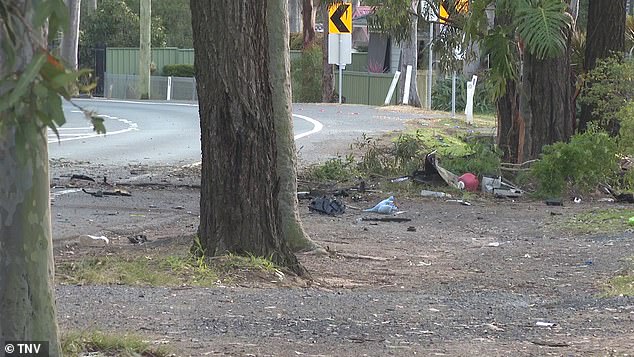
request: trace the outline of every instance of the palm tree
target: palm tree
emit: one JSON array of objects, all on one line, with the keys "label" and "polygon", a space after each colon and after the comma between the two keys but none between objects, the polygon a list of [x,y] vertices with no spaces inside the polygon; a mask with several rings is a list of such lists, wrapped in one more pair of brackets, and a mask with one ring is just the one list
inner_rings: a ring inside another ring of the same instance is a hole
[{"label": "palm tree", "polygon": [[[498,115],[498,144],[505,154],[505,159],[515,162],[522,162],[538,157],[544,145],[568,139],[572,134],[573,121],[572,92],[570,77],[569,43],[571,18],[566,11],[567,5],[561,0],[473,0],[470,13],[465,24],[465,41],[478,43],[484,54],[489,57],[490,77],[495,83]],[[486,14],[486,8],[494,8],[495,16],[493,27],[489,24]]]}]

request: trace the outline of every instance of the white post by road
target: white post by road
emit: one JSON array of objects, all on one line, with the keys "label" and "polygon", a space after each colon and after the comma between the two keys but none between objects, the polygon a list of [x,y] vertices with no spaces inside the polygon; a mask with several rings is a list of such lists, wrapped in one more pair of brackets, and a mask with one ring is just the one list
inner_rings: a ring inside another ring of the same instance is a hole
[{"label": "white post by road", "polygon": [[390,86],[385,100],[384,105],[388,105],[393,95],[401,73],[400,71],[396,71]]},{"label": "white post by road", "polygon": [[169,101],[171,100],[172,88],[172,77],[170,76],[168,76],[167,83],[167,93],[166,100]]},{"label": "white post by road", "polygon": [[432,110],[432,82],[433,60],[433,52],[432,48],[433,36],[433,27],[434,25],[431,21],[429,24],[429,45],[428,62],[427,85],[427,109]]},{"label": "white post by road", "polygon": [[476,86],[477,82],[477,76],[473,74],[472,80],[467,82],[467,98],[465,111],[467,124],[473,124],[473,100]]},{"label": "white post by road", "polygon": [[409,99],[410,86],[411,82],[411,78],[412,66],[408,65],[406,69],[405,83],[404,84],[405,88],[404,89],[402,102],[404,105],[408,105]]}]

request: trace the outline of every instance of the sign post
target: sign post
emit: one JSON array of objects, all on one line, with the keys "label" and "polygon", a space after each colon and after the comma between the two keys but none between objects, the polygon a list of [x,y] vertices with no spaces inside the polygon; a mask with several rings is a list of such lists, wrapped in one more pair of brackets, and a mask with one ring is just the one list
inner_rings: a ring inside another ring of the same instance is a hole
[{"label": "sign post", "polygon": [[352,3],[334,3],[329,8],[329,12],[328,61],[329,64],[337,64],[339,68],[339,104],[342,104],[342,84],[343,70],[346,64],[351,64],[351,56],[352,40],[351,36],[352,28]]}]

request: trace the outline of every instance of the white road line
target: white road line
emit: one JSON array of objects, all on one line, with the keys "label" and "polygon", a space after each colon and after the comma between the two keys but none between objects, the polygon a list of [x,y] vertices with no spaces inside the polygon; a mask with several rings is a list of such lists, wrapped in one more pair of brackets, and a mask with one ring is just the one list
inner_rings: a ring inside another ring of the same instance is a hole
[{"label": "white road line", "polygon": [[[58,128],[60,135],[59,139],[49,128],[48,143],[63,142],[67,141],[82,140],[95,137],[102,136],[110,136],[138,130],[138,125],[130,120],[106,115],[98,115],[102,118],[116,120],[128,126],[127,128],[115,131],[110,131],[105,134],[98,134],[93,132],[72,134],[66,134],[62,132],[66,130],[64,127]],[[67,128],[70,130],[76,130],[81,128]],[[88,129],[93,130],[89,127]]]},{"label": "white road line", "polygon": [[[312,118],[305,116],[296,114],[292,114],[292,116],[305,120],[312,124],[314,128],[307,132],[302,133],[294,135],[294,141],[304,137],[317,133],[323,129],[323,124],[316,120]],[[200,166],[201,162],[200,161],[191,164],[183,165],[182,168],[190,168]]]},{"label": "white road line", "polygon": [[153,105],[162,105],[181,106],[194,107],[198,107],[198,104],[167,102],[160,102],[138,101],[118,100],[108,99],[73,99],[73,101],[92,101],[98,103],[119,103],[130,104]]},{"label": "white road line", "polygon": [[295,117],[297,117],[305,120],[312,124],[313,124],[313,129],[307,132],[301,133],[294,136],[294,139],[297,140],[304,137],[314,134],[322,130],[323,128],[323,124],[316,120],[312,118],[306,116],[295,114],[291,114]]}]

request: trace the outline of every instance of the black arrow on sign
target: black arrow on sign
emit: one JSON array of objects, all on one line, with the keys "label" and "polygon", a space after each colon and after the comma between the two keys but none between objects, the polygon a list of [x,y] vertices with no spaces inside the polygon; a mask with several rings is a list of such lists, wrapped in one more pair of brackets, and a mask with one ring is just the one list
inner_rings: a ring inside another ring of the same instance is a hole
[{"label": "black arrow on sign", "polygon": [[340,33],[349,33],[351,32],[342,21],[341,18],[347,11],[349,6],[349,4],[340,4],[336,10],[330,18],[330,19]]}]

